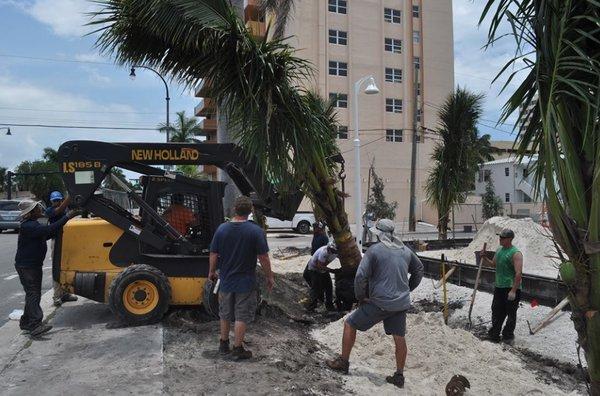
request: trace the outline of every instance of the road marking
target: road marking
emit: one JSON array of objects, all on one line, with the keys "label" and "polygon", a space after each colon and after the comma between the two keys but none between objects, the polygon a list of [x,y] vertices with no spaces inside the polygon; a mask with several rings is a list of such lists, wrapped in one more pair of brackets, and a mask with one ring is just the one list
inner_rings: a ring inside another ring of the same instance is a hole
[{"label": "road marking", "polygon": [[18,275],[17,274],[13,274],[13,275],[8,276],[3,279],[5,280],[11,280],[18,277]]}]

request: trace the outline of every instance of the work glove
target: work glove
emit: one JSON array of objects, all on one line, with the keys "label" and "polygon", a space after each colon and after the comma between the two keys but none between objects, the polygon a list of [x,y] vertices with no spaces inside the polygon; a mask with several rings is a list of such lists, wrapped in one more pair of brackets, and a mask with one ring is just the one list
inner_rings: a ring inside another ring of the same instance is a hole
[{"label": "work glove", "polygon": [[516,298],[516,291],[512,291],[512,289],[508,294],[508,301],[514,301]]}]

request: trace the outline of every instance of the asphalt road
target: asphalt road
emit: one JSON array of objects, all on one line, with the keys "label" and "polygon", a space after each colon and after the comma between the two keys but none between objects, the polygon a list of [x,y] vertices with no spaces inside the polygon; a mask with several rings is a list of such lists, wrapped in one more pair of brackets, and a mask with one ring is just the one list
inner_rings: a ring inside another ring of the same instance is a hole
[{"label": "asphalt road", "polygon": [[[0,234],[0,327],[9,320],[8,315],[15,309],[23,309],[24,303],[24,293],[14,266],[14,259],[16,251],[18,234],[12,231],[8,232],[5,231]],[[42,294],[46,291],[52,288],[51,271],[51,263],[49,259],[49,251],[44,266],[44,276],[42,284]]]}]

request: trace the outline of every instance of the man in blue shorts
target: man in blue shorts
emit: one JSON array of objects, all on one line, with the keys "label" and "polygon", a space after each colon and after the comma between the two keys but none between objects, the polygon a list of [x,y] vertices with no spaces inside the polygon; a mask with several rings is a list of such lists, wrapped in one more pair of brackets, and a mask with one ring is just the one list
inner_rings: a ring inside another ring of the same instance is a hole
[{"label": "man in blue shorts", "polygon": [[[268,253],[269,251],[265,233],[257,224],[248,220],[248,216],[252,212],[253,206],[251,199],[245,196],[239,196],[234,203],[234,216],[231,221],[220,225],[214,235],[211,243],[209,263],[210,263],[209,278],[214,281],[219,280],[220,353],[225,354],[230,352],[238,360],[252,358],[252,352],[244,348],[243,343],[248,323],[253,322],[257,306],[257,286],[256,274],[257,258],[260,263],[265,276],[267,289],[271,292],[274,282],[274,278]],[[235,336],[233,350],[230,351],[229,338],[231,322],[234,322],[234,332]]]},{"label": "man in blue shorts", "polygon": [[349,359],[356,337],[356,330],[365,331],[382,321],[386,334],[393,336],[395,344],[395,353],[397,369],[394,374],[386,378],[387,382],[401,388],[405,385],[403,371],[406,359],[407,349],[405,338],[406,326],[406,312],[410,307],[410,292],[418,286],[423,276],[423,265],[416,255],[398,239],[394,235],[394,222],[388,219],[381,219],[369,230],[378,239],[378,243],[370,247],[363,257],[357,271],[354,283],[356,298],[359,302],[359,307],[348,316],[344,324],[344,329],[341,355],[334,359],[325,362],[330,368],[347,374],[349,369]]}]

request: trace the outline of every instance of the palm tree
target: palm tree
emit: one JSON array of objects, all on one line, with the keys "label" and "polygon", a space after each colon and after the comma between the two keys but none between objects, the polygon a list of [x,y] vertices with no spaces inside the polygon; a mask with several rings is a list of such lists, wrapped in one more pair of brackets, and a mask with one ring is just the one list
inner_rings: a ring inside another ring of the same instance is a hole
[{"label": "palm tree", "polygon": [[591,383],[590,394],[600,396],[600,123],[600,3],[594,0],[489,0],[479,22],[492,13],[488,36],[490,44],[504,35],[498,30],[506,19],[517,47],[517,56],[502,69],[501,73],[511,69],[517,61],[520,69],[524,63],[527,74],[504,107],[503,120],[513,113],[518,113],[520,127],[516,143],[522,161],[529,147],[540,154],[533,170],[538,196],[545,193],[553,236],[567,255],[561,267],[561,276],[569,288],[568,296],[572,311],[571,317],[578,335],[577,343],[585,352]]},{"label": "palm tree", "polygon": [[450,94],[438,112],[439,126],[436,132],[442,141],[437,143],[432,154],[435,165],[426,182],[425,191],[428,202],[436,207],[438,212],[438,221],[439,239],[447,240],[447,232],[451,211],[456,204],[464,202],[467,192],[472,190],[473,181],[481,163],[491,159],[490,135],[478,136],[477,123],[482,111],[482,105],[483,95],[474,94],[465,89],[458,87],[455,92]]},{"label": "palm tree", "polygon": [[172,142],[195,142],[197,141],[196,137],[202,134],[203,132],[196,118],[192,117],[189,118],[185,116],[185,111],[176,112],[177,118],[175,125],[167,125],[164,123],[159,124],[158,129],[161,132],[170,134],[169,140]]},{"label": "palm tree", "polygon": [[311,66],[304,60],[295,56],[291,47],[280,40],[265,41],[254,39],[227,0],[170,0],[150,2],[143,0],[98,0],[105,7],[95,15],[93,24],[99,25],[97,45],[103,53],[114,55],[119,64],[142,64],[150,66],[179,82],[191,87],[203,77],[211,82],[207,95],[215,100],[219,109],[226,114],[233,139],[250,155],[256,157],[260,165],[282,195],[300,188],[313,203],[317,216],[325,219],[339,247],[341,262],[344,268],[357,266],[361,256],[350,230],[337,175],[338,165],[334,160],[339,152],[334,139],[336,124],[332,106],[317,95],[302,88],[300,84],[312,74]]}]

